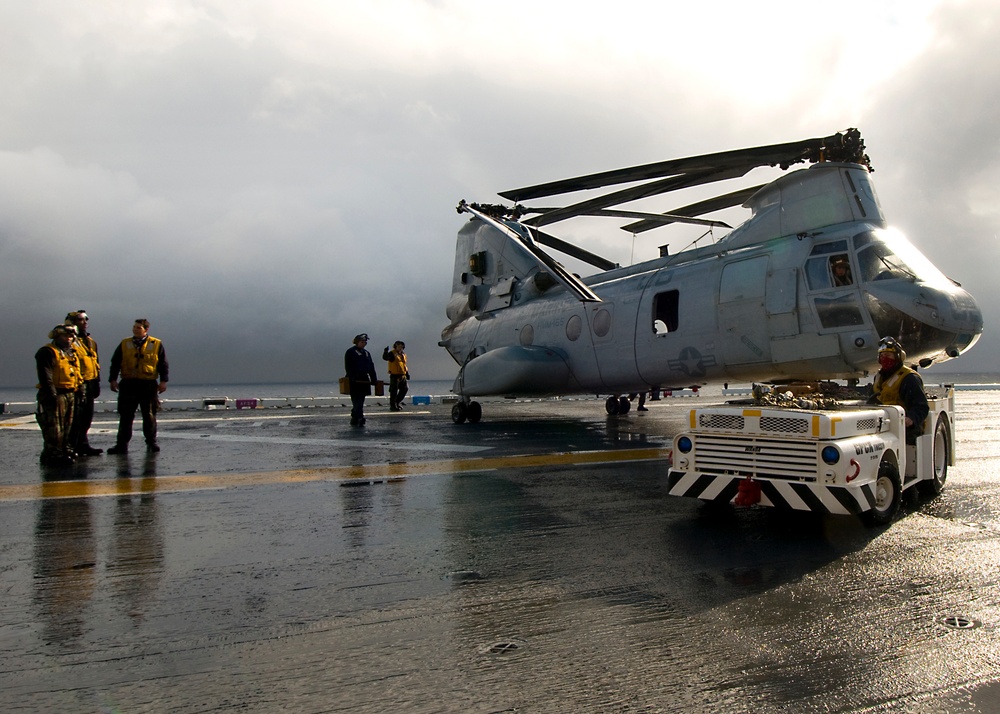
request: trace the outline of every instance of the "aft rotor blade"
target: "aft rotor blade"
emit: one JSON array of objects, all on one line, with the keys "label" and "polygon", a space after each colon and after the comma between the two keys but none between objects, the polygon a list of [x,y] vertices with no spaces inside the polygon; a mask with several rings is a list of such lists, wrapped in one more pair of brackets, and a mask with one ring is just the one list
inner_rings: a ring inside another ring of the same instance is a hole
[{"label": "aft rotor blade", "polygon": [[868,165],[868,157],[863,154],[864,145],[856,128],[827,137],[708,154],[619,169],[504,191],[498,195],[516,202],[618,184],[660,178],[666,176],[696,172],[721,172],[740,167],[748,171],[753,168],[766,165],[786,167],[802,161],[816,162],[821,160],[854,161]]},{"label": "aft rotor blade", "polygon": [[[468,212],[512,239],[537,259],[563,286],[577,297],[581,302],[602,302],[601,298],[595,293],[579,278],[571,273],[539,247],[532,238],[527,238],[505,222],[496,219],[462,201],[458,207],[459,212]],[[539,232],[523,224],[515,224],[535,234]]]},{"label": "aft rotor blade", "polygon": [[602,270],[609,270],[620,266],[618,264],[542,231],[535,229],[530,229],[535,241],[555,249],[565,254],[578,259]]},{"label": "aft rotor blade", "polygon": [[[741,205],[755,193],[768,184],[760,184],[682,207],[652,219],[645,219],[621,227],[622,230],[632,233],[641,233],[663,225],[675,222],[682,223],[690,223],[698,220],[689,217],[707,213],[737,205]],[[719,222],[722,226],[731,227],[726,224]],[[681,219],[682,215],[689,218]]]}]

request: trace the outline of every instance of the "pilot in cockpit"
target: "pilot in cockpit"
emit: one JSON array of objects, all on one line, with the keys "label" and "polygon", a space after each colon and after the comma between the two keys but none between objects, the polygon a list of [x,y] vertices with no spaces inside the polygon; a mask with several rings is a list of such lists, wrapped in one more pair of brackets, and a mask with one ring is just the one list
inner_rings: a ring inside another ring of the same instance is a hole
[{"label": "pilot in cockpit", "polygon": [[840,287],[849,286],[853,284],[850,265],[847,255],[842,255],[844,254],[831,257],[831,271],[834,287]]}]

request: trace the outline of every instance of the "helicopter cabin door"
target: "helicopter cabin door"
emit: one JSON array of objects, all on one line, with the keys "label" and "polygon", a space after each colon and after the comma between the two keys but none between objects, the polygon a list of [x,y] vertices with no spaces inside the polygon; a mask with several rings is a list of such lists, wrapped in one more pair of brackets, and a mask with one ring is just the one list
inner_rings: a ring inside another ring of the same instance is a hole
[{"label": "helicopter cabin door", "polygon": [[616,305],[611,301],[606,299],[599,303],[590,303],[589,308],[590,328],[593,340],[593,347],[602,381],[607,385],[625,382],[634,382],[639,379],[635,364],[633,350],[633,337],[629,324],[619,325],[616,320]]},{"label": "helicopter cabin door", "polygon": [[735,260],[723,266],[720,278],[718,315],[722,349],[725,363],[730,366],[754,364],[771,361],[769,325],[765,303],[769,257],[764,255],[750,258]]}]

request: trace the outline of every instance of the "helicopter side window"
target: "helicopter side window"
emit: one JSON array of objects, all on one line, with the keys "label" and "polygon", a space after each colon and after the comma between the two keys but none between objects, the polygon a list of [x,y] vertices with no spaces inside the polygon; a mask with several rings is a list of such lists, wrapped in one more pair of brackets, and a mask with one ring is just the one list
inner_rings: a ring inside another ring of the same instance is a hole
[{"label": "helicopter side window", "polygon": [[660,335],[671,333],[678,329],[679,315],[678,307],[679,293],[676,289],[656,294],[653,299],[653,330],[655,334]]}]

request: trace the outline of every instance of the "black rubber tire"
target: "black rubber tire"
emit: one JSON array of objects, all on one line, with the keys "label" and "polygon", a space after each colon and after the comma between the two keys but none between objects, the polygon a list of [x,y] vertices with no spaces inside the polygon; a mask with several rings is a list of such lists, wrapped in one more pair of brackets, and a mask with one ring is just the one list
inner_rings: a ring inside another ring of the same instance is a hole
[{"label": "black rubber tire", "polygon": [[607,398],[605,405],[607,414],[613,416],[619,414],[619,402],[618,397],[612,396]]},{"label": "black rubber tire", "polygon": [[934,429],[932,445],[931,464],[933,472],[932,478],[928,480],[923,480],[918,483],[917,487],[921,495],[932,498],[940,494],[945,486],[950,458],[951,441],[950,436],[950,424],[944,414],[939,414]]},{"label": "black rubber tire", "polygon": [[883,461],[880,465],[876,485],[876,501],[872,508],[862,514],[862,520],[869,526],[882,526],[890,524],[899,512],[902,498],[902,485],[897,466],[888,461]]},{"label": "black rubber tire", "polygon": [[454,424],[461,424],[465,422],[467,418],[467,408],[465,402],[458,402],[453,406],[451,414]]},{"label": "black rubber tire", "polygon": [[630,411],[631,407],[631,402],[626,395],[619,398],[619,414],[626,414]]},{"label": "black rubber tire", "polygon": [[482,407],[480,403],[476,401],[471,401],[467,407],[467,418],[470,423],[479,423],[482,417]]}]

